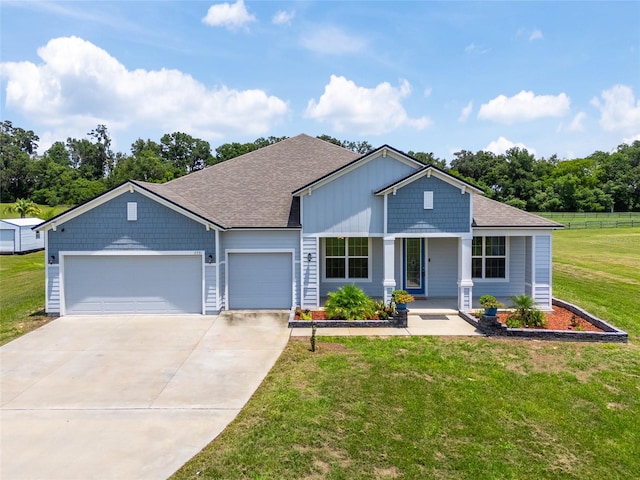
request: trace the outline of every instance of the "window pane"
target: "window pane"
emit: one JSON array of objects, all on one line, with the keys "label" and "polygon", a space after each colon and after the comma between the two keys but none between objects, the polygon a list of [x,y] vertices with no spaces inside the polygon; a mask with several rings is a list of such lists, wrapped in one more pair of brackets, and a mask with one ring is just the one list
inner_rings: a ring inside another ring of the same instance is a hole
[{"label": "window pane", "polygon": [[485,251],[487,256],[505,256],[505,237],[486,237],[485,244]]},{"label": "window pane", "polygon": [[326,238],[326,256],[345,256],[345,239],[335,238]]},{"label": "window pane", "polygon": [[348,244],[348,248],[349,256],[368,256],[368,238],[350,238]]},{"label": "window pane", "polygon": [[472,256],[481,256],[482,254],[482,237],[473,237],[472,244]]},{"label": "window pane", "polygon": [[475,278],[482,278],[482,258],[472,258],[472,277]]},{"label": "window pane", "polygon": [[485,278],[505,278],[505,266],[506,262],[504,258],[486,258]]},{"label": "window pane", "polygon": [[327,258],[326,261],[326,273],[325,271],[326,278],[345,278],[345,258]]},{"label": "window pane", "polygon": [[349,258],[349,278],[368,278],[368,258]]}]

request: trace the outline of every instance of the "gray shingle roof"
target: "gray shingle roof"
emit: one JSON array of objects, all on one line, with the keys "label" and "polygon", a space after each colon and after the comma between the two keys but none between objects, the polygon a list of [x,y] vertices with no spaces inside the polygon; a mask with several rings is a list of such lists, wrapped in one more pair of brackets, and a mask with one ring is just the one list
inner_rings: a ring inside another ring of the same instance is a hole
[{"label": "gray shingle roof", "polygon": [[562,225],[542,217],[485,197],[481,195],[475,195],[473,198],[473,227],[520,227],[539,228],[543,227],[550,228],[562,228]]},{"label": "gray shingle roof", "polygon": [[226,228],[283,228],[289,226],[290,211],[295,208],[291,192],[329,173],[358,158],[359,154],[322,140],[302,134],[193,173],[162,185],[142,184],[156,193]]},{"label": "gray shingle roof", "polygon": [[[297,200],[292,196],[293,192],[341,168],[357,159],[360,155],[328,142],[302,134],[193,173],[164,184],[133,182],[166,199],[224,228],[284,228],[297,226]],[[473,215],[475,227],[509,227],[560,228],[560,224],[479,195],[474,195]]]}]

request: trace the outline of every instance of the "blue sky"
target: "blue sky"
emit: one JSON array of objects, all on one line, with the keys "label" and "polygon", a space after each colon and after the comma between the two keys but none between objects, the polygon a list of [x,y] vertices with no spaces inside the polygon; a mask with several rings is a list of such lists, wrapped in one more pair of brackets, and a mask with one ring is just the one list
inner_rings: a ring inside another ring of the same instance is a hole
[{"label": "blue sky", "polygon": [[455,150],[488,150],[499,153],[512,146],[525,147],[540,157],[574,158],[613,149],[640,137],[640,2],[374,2],[302,1],[172,2],[136,1],[74,2],[0,1],[0,117],[39,134],[41,151],[57,140],[83,137],[98,124],[107,124],[117,151],[129,152],[131,142],[140,137],[158,141],[163,134],[179,130],[209,141],[213,147],[232,141],[247,142],[263,136],[319,135],[325,133],[341,139],[369,141],[374,147],[387,143],[401,150],[425,151],[451,161]]}]

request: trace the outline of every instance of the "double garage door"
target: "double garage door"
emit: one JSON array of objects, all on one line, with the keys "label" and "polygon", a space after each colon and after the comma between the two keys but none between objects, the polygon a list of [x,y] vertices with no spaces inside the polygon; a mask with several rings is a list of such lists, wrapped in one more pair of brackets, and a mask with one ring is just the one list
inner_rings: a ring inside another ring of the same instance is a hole
[{"label": "double garage door", "polygon": [[140,255],[76,256],[64,256],[64,288],[65,314],[72,314],[169,313],[203,313],[202,255]]}]

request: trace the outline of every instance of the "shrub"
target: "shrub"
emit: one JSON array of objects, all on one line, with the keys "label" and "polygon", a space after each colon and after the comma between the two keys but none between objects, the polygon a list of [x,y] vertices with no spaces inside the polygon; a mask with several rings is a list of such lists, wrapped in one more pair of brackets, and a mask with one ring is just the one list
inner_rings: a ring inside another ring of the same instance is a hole
[{"label": "shrub", "polygon": [[479,302],[482,307],[486,309],[497,308],[499,308],[503,306],[502,302],[497,301],[496,297],[492,295],[484,295],[479,298]]},{"label": "shrub", "polygon": [[522,326],[526,326],[532,328],[543,328],[547,326],[546,317],[542,311],[538,310],[535,306],[535,301],[530,297],[526,295],[520,295],[512,297],[514,312],[509,315],[506,322],[510,328],[517,328]]},{"label": "shrub", "polygon": [[365,294],[360,288],[352,284],[348,284],[340,288],[335,292],[329,293],[329,297],[325,305],[325,314],[328,319],[344,319],[342,320],[372,319],[375,315],[375,305],[372,299]]}]

